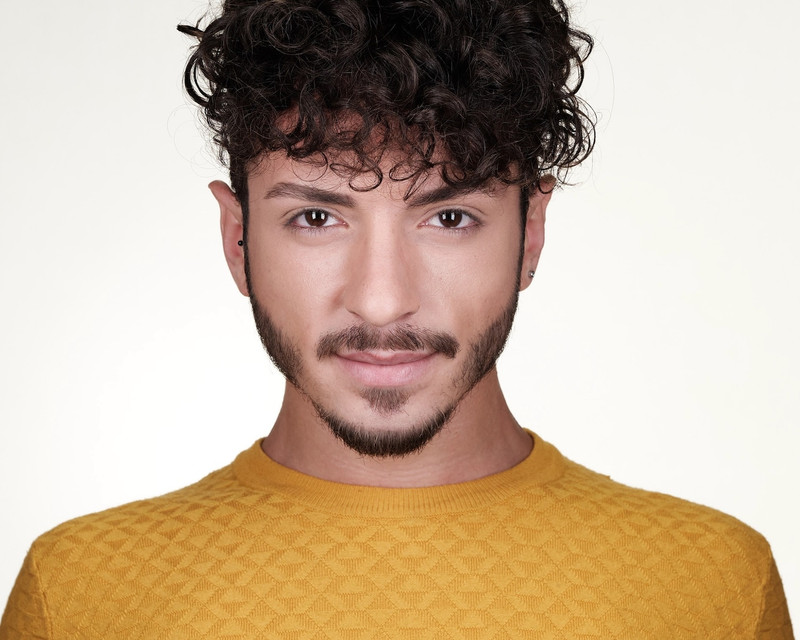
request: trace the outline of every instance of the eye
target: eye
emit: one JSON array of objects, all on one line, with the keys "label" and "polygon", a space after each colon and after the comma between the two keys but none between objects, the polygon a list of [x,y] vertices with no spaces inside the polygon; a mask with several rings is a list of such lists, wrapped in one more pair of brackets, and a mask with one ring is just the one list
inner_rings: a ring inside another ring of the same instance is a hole
[{"label": "eye", "polygon": [[431,226],[456,230],[466,229],[477,225],[475,218],[463,210],[457,209],[446,209],[438,212],[428,220],[427,224]]},{"label": "eye", "polygon": [[336,218],[328,212],[322,209],[314,208],[310,208],[301,212],[294,217],[291,222],[293,225],[302,228],[319,228],[331,226],[336,222]]}]

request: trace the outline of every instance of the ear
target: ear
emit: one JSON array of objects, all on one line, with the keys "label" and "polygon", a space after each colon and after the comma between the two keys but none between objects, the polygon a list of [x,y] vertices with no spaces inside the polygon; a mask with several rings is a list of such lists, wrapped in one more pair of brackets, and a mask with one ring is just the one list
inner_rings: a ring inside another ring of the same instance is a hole
[{"label": "ear", "polygon": [[547,206],[554,190],[556,182],[554,176],[544,176],[540,181],[539,185],[531,195],[529,201],[529,207],[525,224],[524,251],[522,261],[520,279],[520,291],[527,288],[531,282],[530,272],[536,270],[544,243],[544,231]]},{"label": "ear", "polygon": [[214,196],[220,208],[220,223],[224,254],[231,273],[238,288],[243,295],[249,295],[245,273],[244,247],[239,245],[244,235],[242,210],[238,199],[228,185],[221,181],[215,181],[209,184],[209,188]]}]

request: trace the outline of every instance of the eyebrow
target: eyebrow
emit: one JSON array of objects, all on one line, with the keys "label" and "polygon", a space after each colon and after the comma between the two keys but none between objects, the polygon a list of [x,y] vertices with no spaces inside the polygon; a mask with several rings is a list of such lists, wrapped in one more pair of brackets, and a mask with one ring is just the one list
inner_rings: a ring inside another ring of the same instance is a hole
[{"label": "eyebrow", "polygon": [[351,196],[307,185],[287,182],[280,182],[276,184],[265,194],[264,199],[268,199],[282,197],[296,197],[325,204],[349,207],[355,206],[355,200]]},{"label": "eyebrow", "polygon": [[458,187],[450,185],[443,185],[435,189],[422,193],[413,195],[409,200],[409,204],[416,207],[433,204],[459,196],[462,196],[476,191],[479,189],[471,188]]},{"label": "eyebrow", "polygon": [[[295,197],[326,204],[348,207],[354,207],[356,203],[355,199],[349,195],[323,189],[308,185],[288,182],[278,182],[265,194],[264,199],[284,197]],[[426,192],[413,195],[408,201],[409,205],[415,207],[426,206],[477,191],[475,188],[463,188],[450,185],[443,185],[435,189]]]}]

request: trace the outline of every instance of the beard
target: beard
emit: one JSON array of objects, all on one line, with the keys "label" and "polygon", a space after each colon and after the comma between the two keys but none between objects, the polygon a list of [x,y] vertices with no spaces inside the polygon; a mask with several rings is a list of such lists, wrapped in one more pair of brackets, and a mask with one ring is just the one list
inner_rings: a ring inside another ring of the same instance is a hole
[{"label": "beard", "polygon": [[[255,323],[263,345],[273,363],[289,382],[308,398],[319,417],[339,440],[361,455],[373,457],[402,457],[421,450],[442,430],[453,415],[462,399],[492,370],[505,345],[511,329],[518,302],[518,287],[513,293],[502,313],[469,345],[466,359],[459,373],[452,381],[453,387],[458,390],[457,396],[448,406],[431,409],[431,415],[419,422],[400,429],[371,429],[350,421],[324,406],[304,389],[302,382],[303,363],[299,348],[273,322],[267,311],[258,301],[251,288],[250,297]],[[447,333],[427,330],[408,325],[399,325],[387,331],[382,331],[368,325],[362,324],[324,335],[318,342],[316,355],[319,360],[335,356],[340,349],[363,350],[425,350],[453,359],[461,348],[456,338]],[[389,388],[365,388],[360,394],[376,412],[383,415],[389,415],[399,412],[411,395],[403,389]]]}]

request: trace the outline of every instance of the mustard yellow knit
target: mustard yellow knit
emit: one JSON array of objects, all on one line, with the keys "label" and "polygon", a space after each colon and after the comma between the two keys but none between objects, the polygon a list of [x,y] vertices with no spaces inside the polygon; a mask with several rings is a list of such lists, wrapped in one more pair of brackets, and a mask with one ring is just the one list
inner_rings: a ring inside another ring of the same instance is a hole
[{"label": "mustard yellow knit", "polygon": [[532,455],[504,473],[467,483],[423,489],[383,489],[334,484],[292,471],[269,460],[256,444],[229,465],[184,490],[69,521],[37,539],[26,558],[0,626],[0,638],[97,639],[353,639],[370,638],[449,639],[486,638],[587,639],[715,639],[792,638],[792,632],[780,581],[765,539],[739,521],[712,510],[666,496],[625,487],[563,458],[553,447],[537,438]]}]

